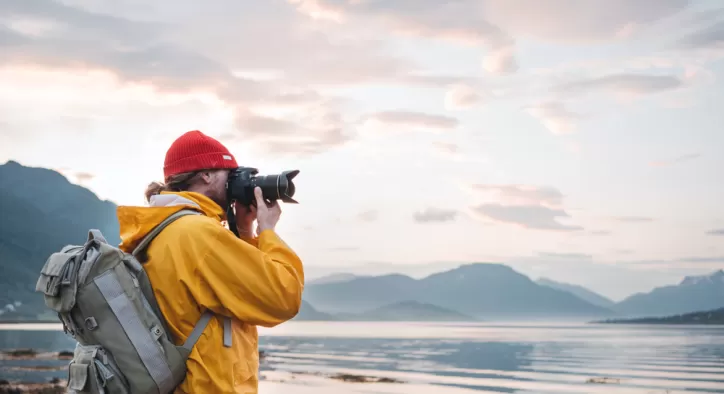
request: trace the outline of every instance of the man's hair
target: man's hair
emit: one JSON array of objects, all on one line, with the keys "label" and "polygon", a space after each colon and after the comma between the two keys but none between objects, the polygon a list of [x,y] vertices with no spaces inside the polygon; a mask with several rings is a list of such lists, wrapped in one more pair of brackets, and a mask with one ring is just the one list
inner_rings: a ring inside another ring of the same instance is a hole
[{"label": "man's hair", "polygon": [[198,171],[188,172],[171,176],[166,181],[166,183],[160,182],[153,182],[148,185],[145,192],[146,201],[150,203],[150,200],[153,195],[157,195],[164,191],[186,191],[200,173],[204,172],[204,170],[200,170]]}]

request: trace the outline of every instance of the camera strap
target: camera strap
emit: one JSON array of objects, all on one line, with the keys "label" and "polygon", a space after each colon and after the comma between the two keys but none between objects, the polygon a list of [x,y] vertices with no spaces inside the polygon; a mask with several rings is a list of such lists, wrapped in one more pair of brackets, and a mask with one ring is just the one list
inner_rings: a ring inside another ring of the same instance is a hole
[{"label": "camera strap", "polygon": [[240,236],[239,235],[237,227],[237,223],[234,211],[234,210],[231,203],[227,207],[226,211],[227,221],[229,228],[238,238]]}]

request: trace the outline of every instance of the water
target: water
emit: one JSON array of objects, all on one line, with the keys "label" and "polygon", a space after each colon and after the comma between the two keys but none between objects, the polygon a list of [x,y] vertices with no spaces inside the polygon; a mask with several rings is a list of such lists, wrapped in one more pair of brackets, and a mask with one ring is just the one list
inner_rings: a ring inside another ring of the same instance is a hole
[{"label": "water", "polygon": [[[432,392],[444,394],[464,388],[473,393],[631,393],[724,392],[724,326],[676,326],[541,324],[415,323],[289,322],[272,329],[260,328],[260,347],[270,354],[262,371],[272,368],[278,371],[336,373],[346,373],[399,379],[407,382],[434,385]],[[73,342],[60,333],[57,325],[0,326],[0,349],[32,347],[44,351],[72,350]],[[45,381],[50,376],[64,377],[65,371],[28,371],[15,367],[19,362],[0,361],[0,375]],[[606,384],[586,382],[593,378],[617,379]],[[61,366],[68,361],[54,361]]]}]

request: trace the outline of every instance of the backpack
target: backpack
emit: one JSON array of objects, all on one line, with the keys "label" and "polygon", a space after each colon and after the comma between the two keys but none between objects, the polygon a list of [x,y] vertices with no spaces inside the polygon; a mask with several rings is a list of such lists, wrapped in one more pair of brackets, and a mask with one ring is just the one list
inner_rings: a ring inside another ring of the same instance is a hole
[{"label": "backpack", "polygon": [[[90,229],[87,241],[83,246],[69,245],[50,255],[42,269],[35,290],[43,294],[46,306],[57,312],[65,333],[73,337],[77,342],[73,357],[68,366],[68,387],[70,393],[115,394],[166,394],[172,392],[186,378],[186,360],[214,313],[205,310],[185,343],[179,347],[175,345],[152,290],[151,284],[140,260],[145,261],[142,255],[155,236],[171,223],[182,216],[199,213],[192,210],[182,210],[170,216],[152,230],[130,254],[110,245],[98,230]],[[231,321],[227,318],[223,319],[224,346],[231,347]]]}]

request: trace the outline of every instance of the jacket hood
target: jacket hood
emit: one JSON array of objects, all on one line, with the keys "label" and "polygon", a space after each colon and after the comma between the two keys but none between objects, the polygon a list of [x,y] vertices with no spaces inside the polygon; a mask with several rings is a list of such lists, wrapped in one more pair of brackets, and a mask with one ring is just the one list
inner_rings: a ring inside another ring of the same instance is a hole
[{"label": "jacket hood", "polygon": [[152,196],[148,207],[136,206],[118,206],[117,215],[119,221],[121,242],[119,248],[125,252],[130,253],[151,230],[172,214],[183,209],[194,209],[220,222],[225,219],[225,212],[219,205],[209,198],[202,194],[193,192],[162,192],[161,194]]}]

